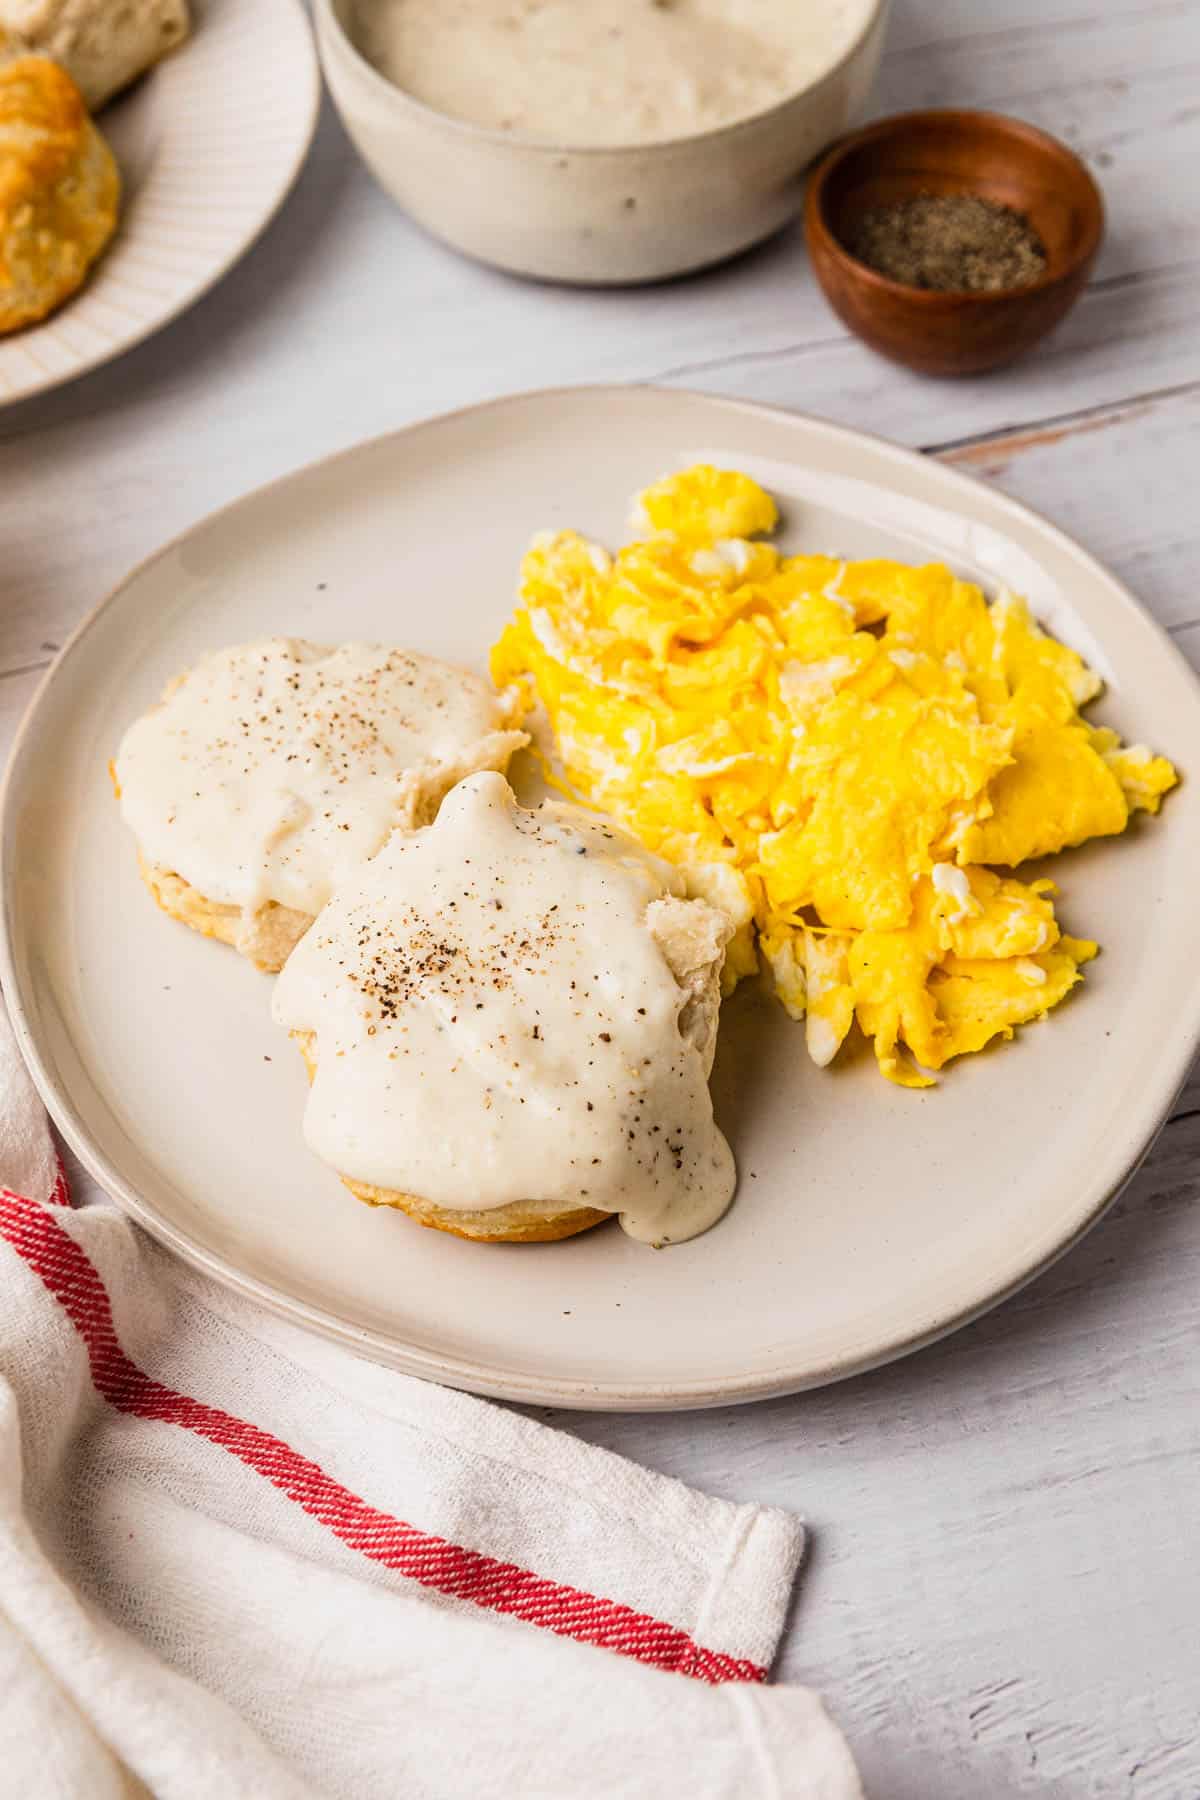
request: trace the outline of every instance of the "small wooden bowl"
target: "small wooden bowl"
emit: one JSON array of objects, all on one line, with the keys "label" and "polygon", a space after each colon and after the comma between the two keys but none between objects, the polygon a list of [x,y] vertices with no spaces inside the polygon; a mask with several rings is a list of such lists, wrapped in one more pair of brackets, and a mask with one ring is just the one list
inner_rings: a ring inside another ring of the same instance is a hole
[{"label": "small wooden bowl", "polygon": [[[890,117],[841,140],[822,161],[809,181],[805,210],[806,241],[818,279],[837,316],[875,350],[918,371],[941,376],[980,373],[1016,359],[1057,326],[1079,296],[1103,237],[1104,213],[1100,192],[1085,165],[1067,146],[1025,122],[982,111],[934,110]],[[1026,215],[1045,247],[1049,266],[1038,280],[1023,287],[992,292],[922,290],[885,278],[856,259],[846,248],[864,212],[924,193],[968,193],[997,200]]]}]

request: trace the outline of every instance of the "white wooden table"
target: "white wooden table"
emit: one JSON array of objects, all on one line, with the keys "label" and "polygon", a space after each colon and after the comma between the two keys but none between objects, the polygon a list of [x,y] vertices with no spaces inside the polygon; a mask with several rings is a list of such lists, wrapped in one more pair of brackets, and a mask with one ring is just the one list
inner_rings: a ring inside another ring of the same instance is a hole
[{"label": "white wooden table", "polygon": [[[1200,3],[1160,0],[897,0],[876,110],[944,103],[992,105],[1045,124],[1088,156],[1110,201],[1110,235],[1092,286],[1056,340],[1015,371],[951,386],[923,381],[881,363],[843,333],[815,290],[796,230],[727,269],[659,289],[593,294],[525,285],[465,263],[419,235],[372,186],[329,116],[296,194],[258,248],[207,300],[150,343],[90,379],[0,415],[0,730],[6,740],[63,634],[137,559],[217,505],[302,462],[431,412],[523,387],[612,379],[690,385],[823,414],[928,449],[1044,510],[1114,567],[1200,666],[1200,103]],[[728,1412],[644,1417],[554,1415],[559,1425],[709,1489],[801,1509],[815,1540],[780,1673],[822,1688],[849,1733],[876,1800],[1003,1800],[1023,1794],[1195,1800],[1200,1792],[1200,1082],[1195,1075],[1154,1153],[1126,1196],[1081,1248],[1016,1300],[948,1342],[892,1368],[825,1392]]]}]

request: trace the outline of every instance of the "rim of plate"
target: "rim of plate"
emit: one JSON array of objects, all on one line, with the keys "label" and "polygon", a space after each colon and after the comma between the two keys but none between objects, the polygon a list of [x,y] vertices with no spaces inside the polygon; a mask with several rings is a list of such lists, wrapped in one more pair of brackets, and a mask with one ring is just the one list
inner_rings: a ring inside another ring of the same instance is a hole
[{"label": "rim of plate", "polygon": [[[44,699],[62,667],[100,619],[147,569],[176,550],[194,532],[255,503],[289,484],[402,436],[485,412],[577,398],[638,393],[673,400],[697,400],[720,411],[799,424],[852,445],[866,443],[900,466],[929,465],[928,457],[879,436],[807,414],[694,390],[597,382],[526,390],[438,413],[298,466],[209,513],[136,564],[80,621],[41,680],[18,726],[0,787],[0,980],[21,1055],[55,1124],[88,1172],[149,1234],[208,1277],[272,1312],[405,1373],[515,1403],[556,1405],[575,1410],[692,1410],[768,1399],[822,1387],[886,1365],[933,1344],[1003,1303],[1074,1248],[1120,1196],[1164,1126],[1200,1048],[1200,1004],[1181,1008],[1169,1025],[1168,1075],[1128,1123],[1120,1145],[1094,1172],[1065,1230],[1056,1228],[996,1282],[983,1281],[969,1297],[930,1315],[870,1350],[838,1356],[804,1371],[734,1374],[716,1381],[612,1382],[533,1376],[402,1344],[386,1333],[351,1324],[330,1311],[295,1298],[203,1246],[148,1204],[104,1153],[92,1143],[67,1090],[54,1079],[43,1058],[25,1006],[25,982],[14,950],[12,928],[13,859],[11,849],[14,797],[21,763]],[[1194,672],[1175,644],[1121,581],[1069,535],[1036,510],[957,469],[936,463],[940,478],[976,497],[982,489],[1000,512],[1030,522],[1082,561],[1114,602],[1174,657],[1200,693]],[[1200,1003],[1200,965],[1192,998]]]},{"label": "rim of plate", "polygon": [[[0,338],[0,412],[95,371],[140,345],[204,297],[249,251],[278,214],[305,164],[317,127],[321,97],[320,67],[312,30],[300,0],[209,0],[196,33],[141,79],[167,127],[145,184],[123,204],[115,238],[78,292],[40,323]],[[240,119],[254,118],[255,135],[245,154],[213,158],[212,143],[228,144],[228,93],[216,85],[214,63],[225,73],[238,66],[244,39],[270,35],[273,56],[287,56],[284,77],[274,90],[284,97],[276,108],[263,107],[261,83],[245,82]],[[211,181],[214,169],[223,170],[225,204],[204,201],[205,221],[226,219],[225,229],[206,223],[200,238],[186,222],[194,194],[171,221],[172,181],[189,160],[199,182]],[[239,174],[251,165],[260,172],[256,196],[247,208]],[[213,125],[202,142],[188,137],[207,116]],[[146,213],[166,213],[166,223],[150,225]],[[144,99],[139,88],[127,103]]]}]

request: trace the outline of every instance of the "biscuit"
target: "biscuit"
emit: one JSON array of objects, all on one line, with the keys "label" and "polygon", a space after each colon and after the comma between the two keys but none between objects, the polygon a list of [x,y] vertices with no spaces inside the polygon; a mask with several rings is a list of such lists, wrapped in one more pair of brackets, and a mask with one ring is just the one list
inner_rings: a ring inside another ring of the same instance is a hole
[{"label": "biscuit", "polygon": [[190,22],[186,0],[87,0],[0,0],[0,32],[6,27],[31,50],[55,60],[81,89],[87,108],[93,113],[189,36]]},{"label": "biscuit", "polygon": [[0,63],[0,333],[11,332],[44,319],[76,291],[116,230],[121,181],[111,151],[89,118],[79,91],[68,75],[43,56],[18,55]]}]

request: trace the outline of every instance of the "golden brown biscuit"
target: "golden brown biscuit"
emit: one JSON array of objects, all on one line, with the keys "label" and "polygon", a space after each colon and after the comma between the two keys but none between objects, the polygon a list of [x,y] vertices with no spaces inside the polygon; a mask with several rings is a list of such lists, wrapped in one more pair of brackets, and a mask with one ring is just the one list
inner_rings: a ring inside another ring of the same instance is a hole
[{"label": "golden brown biscuit", "polygon": [[48,58],[20,54],[7,62],[0,55],[0,334],[41,321],[81,286],[89,269],[113,235],[117,219],[121,183],[113,156],[88,116],[79,88]]},{"label": "golden brown biscuit", "polygon": [[[419,1197],[376,1187],[339,1175],[344,1185],[365,1204],[401,1210],[421,1225],[469,1240],[503,1243],[523,1243],[557,1241],[582,1232],[613,1218],[612,1213],[577,1206],[548,1214],[543,1205],[535,1202],[516,1202],[488,1210],[466,1211],[441,1207]],[[315,1077],[318,1058],[314,1034],[296,1032],[295,1036],[311,1080]]]}]

